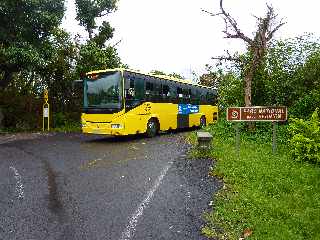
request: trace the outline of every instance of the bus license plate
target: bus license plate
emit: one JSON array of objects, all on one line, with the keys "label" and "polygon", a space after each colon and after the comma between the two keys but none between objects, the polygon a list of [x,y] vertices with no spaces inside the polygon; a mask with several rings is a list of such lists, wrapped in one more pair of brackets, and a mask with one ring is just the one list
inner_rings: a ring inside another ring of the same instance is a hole
[{"label": "bus license plate", "polygon": [[92,133],[96,134],[100,134],[101,133],[101,129],[94,129],[93,128]]}]

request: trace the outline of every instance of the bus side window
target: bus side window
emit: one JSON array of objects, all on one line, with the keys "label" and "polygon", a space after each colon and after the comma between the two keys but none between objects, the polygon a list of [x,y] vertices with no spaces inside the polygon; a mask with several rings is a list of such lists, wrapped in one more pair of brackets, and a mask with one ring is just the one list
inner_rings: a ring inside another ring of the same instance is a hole
[{"label": "bus side window", "polygon": [[195,105],[199,104],[197,102],[197,98],[196,89],[197,88],[193,87],[191,89],[191,103]]},{"label": "bus side window", "polygon": [[152,96],[154,89],[154,85],[150,80],[146,82],[146,90],[145,95],[146,93],[146,99],[150,101],[152,100]]},{"label": "bus side window", "polygon": [[200,89],[200,95],[201,93],[200,100],[200,104],[206,104],[206,93],[205,89],[201,88],[203,89]]},{"label": "bus side window", "polygon": [[148,81],[146,83],[146,95],[150,95],[152,91],[153,93],[154,89],[153,83],[152,83]]},{"label": "bus side window", "polygon": [[188,98],[192,99],[191,98],[192,96],[192,92],[191,89],[188,89]]},{"label": "bus side window", "polygon": [[170,90],[168,85],[162,85],[162,96],[165,98],[169,98],[170,96]]},{"label": "bus side window", "polygon": [[168,83],[170,96],[168,98],[170,102],[174,103],[178,103],[177,91],[177,87],[175,83],[170,82]]},{"label": "bus side window", "polygon": [[200,104],[201,92],[199,87],[198,86],[195,90],[195,92],[194,103],[198,105]]},{"label": "bus side window", "polygon": [[189,94],[189,89],[185,88],[187,87],[185,85],[182,91],[183,93],[183,103],[190,103]]},{"label": "bus side window", "polygon": [[161,91],[161,83],[159,79],[153,79],[154,83],[154,86],[153,99],[155,102],[159,102],[161,99],[161,95],[160,97]]},{"label": "bus side window", "polygon": [[212,105],[216,105],[217,101],[216,91],[210,91],[209,94],[209,103]]},{"label": "bus side window", "polygon": [[177,87],[177,95],[178,99],[182,99],[183,97],[183,92],[181,87]]},{"label": "bus side window", "polygon": [[134,83],[134,79],[131,78],[130,81],[130,88],[134,88],[135,87]]}]

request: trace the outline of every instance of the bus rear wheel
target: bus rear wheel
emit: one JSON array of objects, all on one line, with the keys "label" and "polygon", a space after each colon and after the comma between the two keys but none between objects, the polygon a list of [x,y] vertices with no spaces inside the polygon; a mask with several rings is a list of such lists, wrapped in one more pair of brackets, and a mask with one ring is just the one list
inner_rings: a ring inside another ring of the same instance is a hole
[{"label": "bus rear wheel", "polygon": [[201,116],[200,121],[200,128],[206,127],[206,117],[205,116]]},{"label": "bus rear wheel", "polygon": [[158,122],[154,119],[150,119],[147,124],[147,128],[146,133],[147,137],[155,137],[157,135],[158,131]]}]

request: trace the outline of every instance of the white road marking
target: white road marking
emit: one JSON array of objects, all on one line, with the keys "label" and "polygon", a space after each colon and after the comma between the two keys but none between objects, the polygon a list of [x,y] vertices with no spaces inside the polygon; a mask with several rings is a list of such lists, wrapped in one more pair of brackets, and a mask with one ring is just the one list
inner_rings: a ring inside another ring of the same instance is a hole
[{"label": "white road marking", "polygon": [[13,170],[14,174],[14,176],[17,182],[16,183],[16,191],[18,194],[18,198],[20,199],[24,199],[24,187],[22,183],[22,179],[21,176],[15,167],[11,166],[10,165],[9,169]]},{"label": "white road marking", "polygon": [[143,214],[144,209],[148,206],[155,192],[158,188],[162,182],[162,181],[173,162],[169,162],[169,163],[162,171],[160,175],[156,180],[154,184],[147,194],[143,201],[140,204],[134,213],[130,218],[130,220],[124,231],[123,231],[121,235],[120,240],[129,240],[133,237],[136,230],[136,227],[139,219]]}]

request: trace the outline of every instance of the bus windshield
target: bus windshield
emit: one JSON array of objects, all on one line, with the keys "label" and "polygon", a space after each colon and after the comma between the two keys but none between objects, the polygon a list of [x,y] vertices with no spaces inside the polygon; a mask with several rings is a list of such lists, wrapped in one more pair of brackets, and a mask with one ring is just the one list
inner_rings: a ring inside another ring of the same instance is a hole
[{"label": "bus windshield", "polygon": [[94,108],[115,109],[121,109],[123,105],[122,102],[122,90],[121,73],[118,71],[114,72],[110,72],[102,73],[95,75],[89,75],[84,81],[84,108]]}]

